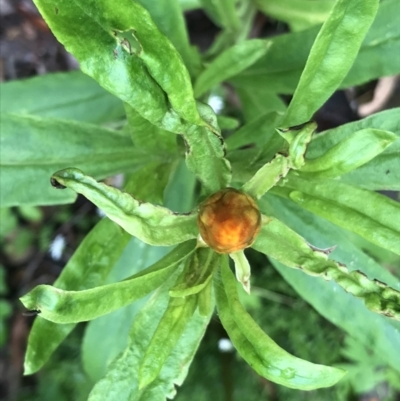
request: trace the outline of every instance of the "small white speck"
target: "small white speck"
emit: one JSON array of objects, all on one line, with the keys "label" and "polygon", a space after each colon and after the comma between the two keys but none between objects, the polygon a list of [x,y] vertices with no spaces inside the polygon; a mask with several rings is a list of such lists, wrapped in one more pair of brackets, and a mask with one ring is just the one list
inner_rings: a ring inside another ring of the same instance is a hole
[{"label": "small white speck", "polygon": [[107,216],[106,215],[104,211],[98,208],[97,208],[96,212],[98,216],[103,217]]},{"label": "small white speck", "polygon": [[208,103],[211,108],[213,109],[216,114],[219,114],[223,108],[224,107],[224,103],[222,98],[219,96],[215,95],[211,95],[208,99]]},{"label": "small white speck", "polygon": [[232,342],[229,339],[225,338],[221,338],[218,342],[218,348],[220,352],[225,353],[232,352],[234,349]]},{"label": "small white speck", "polygon": [[63,251],[65,247],[65,239],[63,235],[59,234],[54,238],[54,239],[50,246],[49,252],[53,260],[60,260],[62,256]]}]

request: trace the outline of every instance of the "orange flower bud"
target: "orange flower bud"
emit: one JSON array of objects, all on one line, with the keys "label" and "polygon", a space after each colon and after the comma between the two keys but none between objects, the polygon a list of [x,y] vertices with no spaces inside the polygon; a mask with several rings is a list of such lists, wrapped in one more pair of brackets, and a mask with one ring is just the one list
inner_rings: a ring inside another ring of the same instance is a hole
[{"label": "orange flower bud", "polygon": [[238,251],[250,246],[254,241],[261,227],[261,215],[258,207],[255,201],[248,195],[238,190],[231,188],[227,188],[214,193],[199,205],[198,224],[201,236],[206,244],[219,253],[230,253]]}]

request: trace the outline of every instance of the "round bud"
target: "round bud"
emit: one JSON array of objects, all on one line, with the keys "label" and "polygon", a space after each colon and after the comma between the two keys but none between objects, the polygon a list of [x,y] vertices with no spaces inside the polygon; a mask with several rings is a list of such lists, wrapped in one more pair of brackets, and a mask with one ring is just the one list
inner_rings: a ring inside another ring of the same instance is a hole
[{"label": "round bud", "polygon": [[205,243],[218,253],[230,253],[238,251],[250,246],[254,241],[261,227],[261,215],[255,200],[243,192],[232,188],[227,188],[214,193],[199,205],[198,224],[201,236]]}]

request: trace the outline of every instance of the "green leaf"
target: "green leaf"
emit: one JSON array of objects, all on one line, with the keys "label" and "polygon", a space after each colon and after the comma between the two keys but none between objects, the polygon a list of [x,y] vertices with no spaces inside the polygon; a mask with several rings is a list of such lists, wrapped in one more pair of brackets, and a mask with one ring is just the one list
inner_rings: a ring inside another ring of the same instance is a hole
[{"label": "green leaf", "polygon": [[[85,238],[67,264],[54,284],[55,288],[73,290],[82,290],[95,287],[102,284],[118,259],[129,240],[130,236],[117,225],[106,218],[98,223]],[[39,316],[35,321],[29,335],[24,365],[24,375],[32,374],[39,370],[47,361],[54,351],[73,329],[76,324],[56,324],[44,319]]]},{"label": "green leaf", "polygon": [[341,88],[345,88],[358,85],[380,77],[399,74],[400,70],[400,60],[392,55],[398,54],[400,47],[400,28],[397,17],[398,11],[398,0],[386,0],[380,3],[378,12],[371,28],[367,34],[356,60],[346,77],[341,84]]},{"label": "green leaf", "polygon": [[301,177],[290,174],[283,184],[286,189],[291,200],[299,204],[304,208],[325,218],[344,228],[354,232],[373,243],[398,254],[400,253],[400,204],[380,194],[342,183],[335,180],[307,180]]},{"label": "green leaf", "polygon": [[211,18],[215,24],[222,28],[224,28],[228,31],[235,32],[239,31],[241,27],[241,23],[236,10],[235,4],[235,0],[221,0],[217,2],[210,0],[199,0],[202,6]]},{"label": "green leaf", "polygon": [[189,11],[194,9],[201,8],[200,1],[201,0],[179,0],[179,4],[182,10],[185,11]]},{"label": "green leaf", "polygon": [[281,178],[286,176],[289,171],[290,167],[289,163],[288,158],[278,153],[271,162],[267,163],[257,171],[253,177],[243,185],[242,190],[257,199],[261,197],[269,190],[276,185]]},{"label": "green leaf", "polygon": [[218,265],[219,261],[218,255],[209,248],[198,248],[192,256],[192,257],[188,259],[185,268],[186,275],[184,280],[175,285],[169,292],[171,297],[184,297],[198,293],[204,289],[211,280],[214,272]]},{"label": "green leaf", "polygon": [[156,2],[149,0],[137,0],[150,14],[159,29],[171,42],[180,54],[191,75],[197,75],[197,73],[201,67],[201,61],[200,56],[195,48],[190,45],[184,18],[179,0],[160,0]]},{"label": "green leaf", "polygon": [[181,385],[187,374],[188,369],[209,321],[212,316],[202,317],[196,312],[187,325],[178,343],[164,365],[158,377],[151,384],[141,391],[138,390],[139,367],[145,352],[156,329],[167,307],[169,300],[168,290],[177,278],[175,274],[152,297],[147,303],[136,318],[131,329],[127,348],[111,364],[106,375],[95,386],[90,394],[89,401],[104,401],[114,398],[120,401],[165,401],[166,397],[172,399],[176,393],[176,385]]},{"label": "green leaf", "polygon": [[237,281],[241,283],[244,290],[250,295],[250,280],[251,270],[250,265],[245,255],[243,250],[241,251],[235,252],[228,254],[234,262],[235,268],[235,273]]},{"label": "green leaf", "polygon": [[351,294],[364,300],[367,307],[373,311],[395,319],[400,320],[400,292],[375,279],[369,279],[363,272],[358,270],[349,272],[348,268],[344,265],[338,262],[332,260],[328,260],[328,254],[333,250],[329,249],[325,250],[316,248],[309,244],[300,236],[278,220],[273,219],[263,226],[253,246],[255,249],[265,254],[290,267],[302,270],[311,275],[318,276],[327,280],[333,280]]},{"label": "green leaf", "polygon": [[[256,90],[261,90],[283,94],[293,94],[296,88],[305,65],[311,48],[320,28],[316,27],[303,31],[289,34],[279,35],[271,39],[272,45],[267,56],[262,58],[252,66],[231,80],[236,87],[246,88],[247,91]],[[372,25],[349,72],[340,85],[340,89],[368,82],[381,77],[400,73],[400,64],[398,58],[392,56],[400,52],[400,27],[398,23],[398,0],[386,0],[380,4],[378,12]]]},{"label": "green leaf", "polygon": [[123,105],[120,100],[103,89],[96,81],[79,71],[73,71],[65,73],[57,73],[42,75],[27,79],[12,81],[0,84],[0,90],[2,98],[1,112],[6,113],[29,114],[45,117],[51,117],[63,119],[69,119],[94,123],[102,123],[121,119],[124,115]]},{"label": "green leaf", "polygon": [[[400,367],[398,363],[400,359],[400,323],[372,312],[367,309],[362,301],[347,293],[332,281],[328,282],[317,277],[313,277],[298,270],[289,268],[272,259],[273,264],[284,277],[304,299],[312,305],[317,311],[334,324],[343,329],[369,349],[372,344],[377,353],[395,369],[400,372]],[[337,245],[331,256],[344,263],[353,270],[361,270],[369,276],[387,283],[394,288],[400,291],[400,282],[386,269],[380,266],[353,242],[346,231],[325,220],[306,211],[297,205],[283,198],[279,198],[269,193],[259,201],[261,210],[265,213],[273,214],[303,236],[310,242],[322,249],[327,249]]]},{"label": "green leaf", "polygon": [[368,128],[356,132],[346,138],[334,146],[321,156],[313,159],[307,159],[305,165],[301,168],[301,172],[311,173],[311,178],[337,177],[347,173],[366,163],[381,153],[389,146],[399,138],[391,132]]},{"label": "green leaf", "polygon": [[[110,364],[117,356],[121,352],[125,349],[127,345],[130,328],[137,315],[148,300],[147,296],[127,306],[91,321],[87,324],[82,344],[82,360],[85,371],[94,383],[101,379],[105,375]],[[114,268],[106,279],[106,284],[122,280],[144,269],[151,264],[155,263],[169,252],[171,248],[165,247],[156,247],[145,244],[136,238],[132,237]],[[56,325],[58,327],[65,325]],[[102,344],[101,348],[98,344]]]},{"label": "green leaf", "polygon": [[194,249],[196,241],[188,241],[178,246],[162,259],[126,280],[119,282],[81,291],[65,291],[46,285],[39,285],[20,299],[28,310],[40,310],[40,316],[55,323],[74,323],[91,320],[127,305],[143,297],[156,289],[176,270],[178,266]]},{"label": "green leaf", "polygon": [[237,129],[240,123],[239,122],[236,118],[231,117],[222,115],[217,115],[217,123],[221,130],[232,130]]},{"label": "green leaf", "polygon": [[[271,161],[260,168],[242,187],[243,191],[248,193],[255,198],[259,198],[274,186],[283,178],[287,175],[290,169],[300,169],[304,164],[304,157],[307,147],[316,128],[316,122],[310,122],[288,129],[277,129],[278,133],[288,142],[288,157],[278,153]],[[277,141],[278,145],[281,142]]]},{"label": "green leaf", "polygon": [[147,347],[140,365],[139,372],[139,391],[147,386],[157,378],[164,364],[182,335],[185,328],[192,317],[197,306],[197,296],[190,296],[179,298],[171,298],[167,307]]},{"label": "green leaf", "polygon": [[136,110],[132,108],[129,104],[125,103],[125,110],[129,125],[129,128],[134,145],[139,148],[144,152],[150,153],[154,155],[159,155],[163,157],[163,159],[167,158],[176,153],[177,149],[177,143],[175,134],[162,129],[141,116]]},{"label": "green leaf", "polygon": [[203,119],[208,122],[213,129],[194,125],[190,127],[184,136],[186,147],[186,162],[189,169],[194,173],[201,182],[208,193],[213,193],[226,186],[230,183],[231,177],[230,163],[225,158],[225,144],[218,127],[216,117],[212,109],[207,104],[198,103],[199,111]]},{"label": "green leaf", "polygon": [[122,192],[117,189],[98,182],[92,178],[83,174],[80,170],[71,168],[54,173],[52,178],[57,182],[62,185],[70,188],[77,192],[82,194],[99,207],[109,218],[117,223],[129,233],[140,239],[146,243],[154,245],[173,245],[196,237],[198,233],[195,214],[178,215],[165,208],[147,203],[140,202],[127,193]]},{"label": "green leaf", "polygon": [[263,85],[240,86],[234,85],[236,92],[239,97],[242,107],[242,111],[246,121],[248,123],[265,114],[273,112],[284,113],[287,107],[283,100],[274,92],[269,91],[269,88]]},{"label": "green leaf", "polygon": [[309,0],[282,0],[278,1],[258,0],[256,2],[259,9],[268,16],[287,23],[292,31],[298,31],[309,28],[315,25],[318,25],[324,22],[328,16],[334,4],[334,1],[322,0],[311,1]]},{"label": "green leaf", "polygon": [[[280,138],[275,129],[276,126],[281,117],[277,112],[267,112],[252,120],[245,124],[227,138],[226,143],[229,151],[251,144],[255,144],[259,147],[263,146],[271,140],[274,137]],[[283,140],[280,140],[281,144],[283,144]]]},{"label": "green leaf", "polygon": [[196,97],[199,97],[218,84],[236,75],[250,66],[260,58],[266,54],[271,44],[269,41],[261,39],[251,39],[237,44],[229,48],[216,57],[198,77],[195,83],[194,90]]},{"label": "green leaf", "polygon": [[163,205],[173,211],[180,213],[186,213],[192,209],[194,205],[196,181],[195,177],[189,170],[183,160],[181,160],[174,171],[172,172],[170,180],[165,190],[164,195],[165,200]]},{"label": "green leaf", "polygon": [[400,112],[400,108],[396,108],[377,113],[366,118],[355,122],[349,123],[314,136],[308,147],[307,158],[316,158],[321,156],[339,143],[350,137],[354,132],[369,129],[380,129],[393,132],[397,136],[397,140],[382,153],[377,156],[366,164],[351,172],[343,176],[341,180],[347,183],[373,190],[400,190],[400,165],[398,161],[400,157],[400,122],[398,116]]},{"label": "green leaf", "polygon": [[[94,1],[70,0],[36,0],[35,3],[56,37],[78,60],[83,71],[94,78],[106,89],[134,108],[145,118],[157,125],[162,125],[162,119],[169,113],[166,95],[173,109],[184,119],[193,123],[202,123],[198,115],[194,99],[189,75],[178,53],[171,43],[158,29],[147,10],[137,3],[129,0],[118,1],[118,6],[106,0]],[[85,14],[85,24],[81,23],[82,14]]]},{"label": "green leaf", "polygon": [[283,127],[301,124],[311,119],[313,115],[325,102],[338,87],[354,62],[363,40],[372,23],[378,8],[379,0],[338,0],[332,10],[328,18],[322,27],[311,49],[310,54],[298,85],[281,124]]},{"label": "green leaf", "polygon": [[[0,219],[1,223],[0,230],[0,240],[3,244],[3,242],[6,236],[10,234],[12,231],[16,229],[18,225],[18,221],[17,217],[13,212],[11,208],[0,207]],[[1,290],[0,293],[1,295]]]},{"label": "green leaf", "polygon": [[152,162],[145,165],[137,171],[129,176],[129,181],[124,190],[129,193],[134,192],[136,197],[142,201],[149,202],[161,205],[163,204],[164,195],[164,191],[169,179],[171,172],[175,166],[170,162]]},{"label": "green leaf", "polygon": [[257,324],[246,311],[239,301],[234,277],[226,261],[221,268],[221,276],[223,285],[215,285],[218,312],[222,323],[235,347],[241,355],[257,373],[269,380],[288,387],[305,390],[310,390],[323,387],[328,387],[333,385],[342,378],[345,372],[335,368],[311,363],[293,356],[278,346]]},{"label": "green leaf", "polygon": [[129,138],[116,131],[111,130],[94,125],[56,119],[14,114],[3,114],[1,120],[1,151],[0,202],[2,207],[18,205],[47,205],[73,202],[76,196],[72,191],[68,190],[63,192],[55,191],[49,184],[50,175],[59,169],[72,166],[76,166],[84,169],[97,178],[103,178],[121,172],[134,171],[148,157],[134,149]]}]

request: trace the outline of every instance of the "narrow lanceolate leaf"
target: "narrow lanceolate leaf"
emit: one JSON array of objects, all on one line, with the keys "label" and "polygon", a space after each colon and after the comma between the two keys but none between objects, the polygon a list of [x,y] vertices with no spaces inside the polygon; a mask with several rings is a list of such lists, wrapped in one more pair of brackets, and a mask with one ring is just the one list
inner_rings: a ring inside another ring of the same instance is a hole
[{"label": "narrow lanceolate leaf", "polygon": [[0,90],[2,98],[1,113],[9,113],[28,114],[45,117],[76,120],[93,123],[100,123],[118,120],[124,117],[123,102],[105,90],[94,80],[80,71],[70,71],[68,72],[47,74],[36,76],[32,78],[11,81],[0,84]]},{"label": "narrow lanceolate leaf", "polygon": [[[73,290],[83,290],[88,288],[92,288],[103,283],[108,274],[120,256],[130,237],[127,233],[109,219],[105,218],[99,222],[85,238],[76,251],[63,270],[61,274],[54,284],[55,288]],[[24,365],[24,374],[32,374],[39,370],[47,361],[54,351],[73,329],[76,324],[66,324],[60,325],[38,317],[35,321],[29,335],[27,348]]]},{"label": "narrow lanceolate leaf", "polygon": [[182,384],[187,374],[191,362],[211,317],[211,312],[203,318],[196,311],[186,326],[184,331],[177,344],[170,354],[156,379],[141,391],[138,387],[139,369],[141,362],[158,325],[166,310],[170,299],[168,291],[176,279],[176,273],[157,291],[153,295],[143,308],[135,319],[129,335],[128,345],[125,349],[110,365],[106,374],[94,387],[89,397],[89,401],[108,401],[113,398],[122,401],[163,401],[174,398],[176,391],[176,387]]},{"label": "narrow lanceolate leaf", "polygon": [[[380,154],[364,165],[345,175],[341,179],[341,181],[364,188],[374,190],[400,190],[400,148],[400,121],[398,117],[400,112],[399,107],[374,114],[364,119],[346,124],[336,128],[328,130],[314,137],[310,143],[307,152],[307,158],[313,159],[321,156],[332,148],[348,138],[355,132],[367,129],[378,129],[392,132],[396,135],[397,140]],[[359,151],[362,152],[361,146]]]},{"label": "narrow lanceolate leaf", "polygon": [[[311,47],[321,27],[315,27],[304,31],[280,35],[270,39],[273,43],[267,55],[255,63],[250,67],[232,79],[235,87],[246,91],[251,95],[253,91],[260,92],[260,88],[264,88],[264,93],[293,94],[306,64]],[[381,77],[400,74],[400,60],[392,55],[400,53],[400,27],[397,16],[398,12],[398,0],[386,0],[381,2],[375,19],[363,42],[359,52],[349,72],[340,85],[340,89],[362,84]]]},{"label": "narrow lanceolate leaf", "polygon": [[308,210],[323,217],[348,230],[356,233],[375,244],[398,254],[400,253],[400,204],[383,195],[339,182],[335,180],[318,180],[312,181],[291,174],[283,185],[289,196],[292,200]]},{"label": "narrow lanceolate leaf", "polygon": [[345,373],[343,370],[311,363],[293,356],[278,346],[257,324],[246,311],[239,301],[234,277],[226,261],[221,268],[222,285],[216,282],[215,289],[218,312],[222,323],[239,354],[249,363],[256,372],[267,379],[287,387],[304,390],[310,390],[318,388],[331,386],[341,379]]},{"label": "narrow lanceolate leaf", "polygon": [[306,160],[306,164],[301,169],[302,172],[312,173],[312,178],[335,177],[340,176],[349,172],[366,163],[385,150],[389,146],[397,140],[398,136],[390,132],[371,128],[367,128],[356,132],[339,143],[330,149],[320,157]]},{"label": "narrow lanceolate leaf", "polygon": [[253,246],[257,250],[290,267],[300,269],[311,275],[320,276],[326,280],[333,280],[351,294],[362,299],[367,307],[372,311],[395,319],[400,321],[400,292],[375,279],[369,279],[365,274],[358,270],[350,272],[347,267],[337,262],[328,259],[329,250],[318,250],[311,246],[300,236],[277,219],[272,219],[270,222],[263,226]]},{"label": "narrow lanceolate leaf", "polygon": [[257,0],[256,3],[259,9],[268,16],[272,17],[277,20],[287,22],[293,32],[309,28],[315,25],[318,25],[324,22],[333,6],[334,1],[330,0],[316,0],[312,1],[304,0],[281,0],[277,2],[265,0]]},{"label": "narrow lanceolate leaf", "polygon": [[251,144],[257,144],[258,146],[262,146],[272,138],[270,137],[276,137],[281,138],[275,128],[281,116],[275,112],[266,112],[253,119],[242,126],[226,139],[226,143],[229,151],[240,148],[240,147]]},{"label": "narrow lanceolate leaf", "polygon": [[[147,10],[137,3],[129,0],[119,1],[117,5],[106,0],[94,1],[72,0],[36,0],[35,3],[56,37],[79,61],[83,71],[97,80],[102,86],[133,107],[145,118],[158,125],[162,125],[161,121],[168,112],[167,97],[173,109],[182,118],[193,123],[201,123],[195,104],[189,75],[179,54],[168,39],[160,32]],[[85,14],[85,24],[81,22],[82,14]]]},{"label": "narrow lanceolate leaf", "polygon": [[236,278],[242,285],[244,290],[250,295],[250,278],[251,272],[250,265],[243,251],[237,251],[239,252],[230,253],[229,256],[233,259],[235,266],[235,270]]},{"label": "narrow lanceolate leaf", "polygon": [[150,341],[140,365],[139,372],[139,389],[143,389],[157,378],[164,364],[182,335],[186,325],[192,317],[197,305],[197,295],[179,298],[171,298],[167,308],[158,325]]},{"label": "narrow lanceolate leaf", "polygon": [[201,58],[196,48],[191,46],[189,40],[184,17],[182,10],[182,3],[178,0],[159,0],[155,2],[152,0],[137,0],[150,14],[152,19],[156,24],[160,31],[169,39],[180,54],[191,75],[196,75],[197,71],[201,68]]},{"label": "narrow lanceolate leaf", "polygon": [[[147,296],[127,306],[88,322],[85,326],[85,330],[81,346],[81,355],[83,367],[85,372],[94,383],[104,377],[111,362],[125,349],[130,329],[135,318],[144,306],[148,300]],[[137,273],[159,260],[171,250],[169,247],[157,247],[145,244],[135,237],[131,237],[129,242],[104,283],[107,284],[120,281]],[[98,347],[101,342],[102,347]]]},{"label": "narrow lanceolate leaf", "polygon": [[149,203],[143,203],[135,199],[129,194],[96,181],[92,178],[83,174],[80,170],[70,168],[53,174],[52,179],[60,185],[70,188],[86,197],[102,210],[109,218],[117,223],[129,233],[134,236],[149,244],[166,246],[176,244],[196,237],[198,233],[196,222],[196,215],[192,214],[184,215],[175,214],[163,207],[153,205]]},{"label": "narrow lanceolate leaf", "polygon": [[0,202],[2,207],[21,205],[47,205],[73,202],[76,196],[72,191],[68,190],[61,192],[54,191],[48,183],[52,173],[57,170],[73,166],[83,169],[95,177],[99,179],[122,172],[134,171],[137,167],[149,158],[133,147],[129,138],[116,131],[100,127],[96,125],[36,116],[12,114],[2,114],[1,119],[1,129],[0,147],[1,151],[0,166]]},{"label": "narrow lanceolate leaf", "polygon": [[338,0],[315,40],[305,67],[291,102],[282,123],[283,127],[301,124],[310,120],[315,113],[339,86],[352,66],[365,36],[374,19],[380,0]]},{"label": "narrow lanceolate leaf", "polygon": [[260,39],[253,39],[251,40],[243,41],[229,48],[223,52],[213,60],[199,76],[195,82],[194,89],[196,97],[199,97],[216,85],[236,75],[250,66],[260,58],[266,54],[271,43],[266,40]]},{"label": "narrow lanceolate leaf", "polygon": [[277,183],[281,178],[286,176],[290,169],[289,164],[288,158],[282,155],[277,154],[272,161],[266,164],[258,170],[254,176],[244,185],[243,184],[242,190],[258,200],[261,197],[270,189],[277,184]]},{"label": "narrow lanceolate leaf", "polygon": [[288,157],[278,154],[268,163],[261,167],[251,179],[241,188],[255,198],[259,198],[275,185],[278,181],[286,176],[291,168],[298,169],[302,167],[305,161],[304,157],[308,144],[311,140],[313,134],[316,129],[316,123],[311,122],[287,129],[278,129],[279,135],[288,142]]},{"label": "narrow lanceolate leaf", "polygon": [[211,280],[211,279],[216,268],[218,267],[220,259],[218,254],[213,251],[209,248],[197,248],[195,252],[187,261],[185,268],[186,277],[183,280],[170,289],[169,294],[173,297],[185,297],[189,295],[197,294],[205,288]]},{"label": "narrow lanceolate leaf", "polygon": [[91,320],[127,305],[145,296],[157,288],[176,270],[179,265],[194,249],[196,241],[187,241],[177,247],[159,261],[128,279],[119,282],[81,291],[64,291],[48,285],[39,285],[26,295],[22,297],[21,301],[27,309],[40,311],[40,316],[55,323],[74,323]]},{"label": "narrow lanceolate leaf", "polygon": [[132,140],[135,146],[145,152],[161,156],[164,160],[177,152],[177,139],[175,134],[167,131],[153,124],[148,120],[143,117],[132,107],[129,104],[125,103],[125,111],[128,122]]},{"label": "narrow lanceolate leaf", "polygon": [[183,136],[186,146],[186,163],[188,167],[197,177],[201,182],[209,194],[227,186],[230,182],[231,178],[231,170],[229,161],[225,157],[226,150],[224,140],[220,133],[215,114],[211,108],[207,105],[199,102],[198,106],[201,117],[209,124],[209,127],[204,127],[193,125],[186,131]]},{"label": "narrow lanceolate leaf", "polygon": [[[271,258],[272,262],[285,279],[299,294],[305,300],[323,316],[331,322],[345,331],[367,348],[374,344],[374,350],[394,369],[400,373],[400,322],[372,312],[366,308],[362,300],[351,295],[334,282],[323,280],[319,277],[307,274],[300,270],[288,267]],[[273,215],[305,238],[308,242],[328,251],[332,250],[332,258],[340,261],[355,270],[361,270],[370,277],[378,279],[400,291],[400,280],[377,262],[374,258],[369,256],[370,249],[366,248],[365,253],[353,240],[354,236],[349,236],[345,230],[316,215],[309,212],[287,199],[275,196],[270,192],[259,201],[261,211],[269,215]],[[335,249],[331,249],[333,245],[337,245]]]},{"label": "narrow lanceolate leaf", "polygon": [[231,0],[221,0],[217,2],[210,0],[200,0],[200,4],[205,10],[216,25],[222,28],[224,28],[229,32],[237,32],[241,27],[241,23],[238,17],[237,10],[235,6],[235,1]]}]

